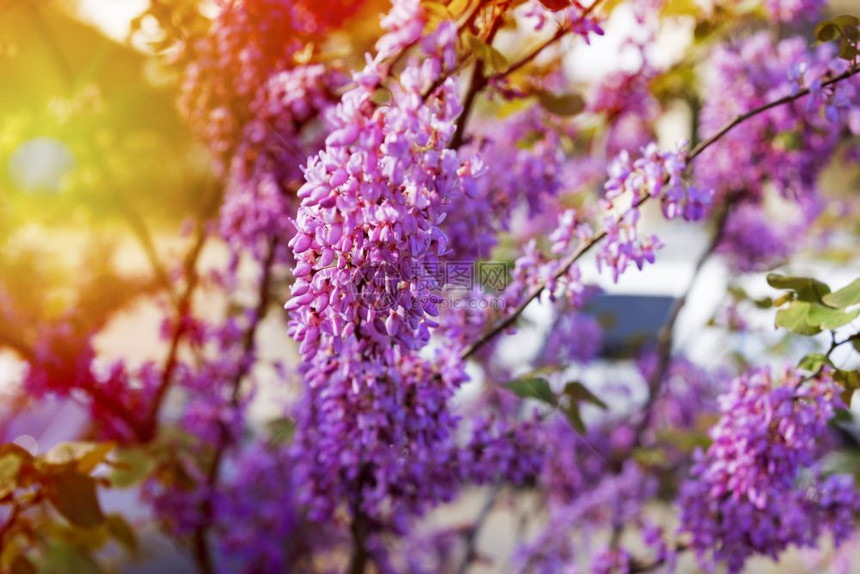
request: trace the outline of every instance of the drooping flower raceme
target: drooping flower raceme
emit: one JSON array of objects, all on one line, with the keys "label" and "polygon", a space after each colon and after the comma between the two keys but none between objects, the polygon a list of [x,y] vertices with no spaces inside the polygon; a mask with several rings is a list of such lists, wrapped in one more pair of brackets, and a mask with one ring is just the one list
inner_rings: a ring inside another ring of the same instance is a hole
[{"label": "drooping flower raceme", "polygon": [[330,516],[339,505],[347,502],[352,513],[369,515],[377,527],[404,528],[403,520],[431,502],[451,497],[454,476],[449,452],[456,420],[449,410],[449,399],[465,378],[462,363],[449,353],[427,360],[416,354],[428,342],[436,313],[433,269],[446,249],[446,238],[440,227],[448,201],[468,185],[468,166],[448,147],[460,109],[455,81],[443,79],[433,93],[424,92],[452,68],[457,30],[453,23],[444,23],[422,42],[423,60],[412,60],[390,89],[392,101],[379,107],[370,99],[385,75],[384,66],[373,59],[356,77],[358,85],[344,96],[330,119],[334,127],[322,152],[309,160],[296,221],[297,232],[290,244],[297,261],[292,296],[285,307],[291,312],[290,332],[300,345],[307,395],[299,413],[296,446],[300,451],[298,472],[308,486],[307,502],[314,517]]},{"label": "drooping flower raceme", "polygon": [[830,532],[838,545],[853,529],[853,516],[860,508],[860,497],[850,476],[833,475],[822,479],[816,468],[828,422],[839,405],[838,388],[827,376],[806,381],[789,372],[783,382],[776,381],[768,370],[759,369],[735,379],[729,392],[720,399],[721,419],[710,432],[713,443],[699,458],[680,494],[681,530],[692,537],[692,547],[703,565],[725,560],[730,572],[739,572],[748,558],[754,554],[765,554],[774,558],[789,545],[814,546],[820,535]]},{"label": "drooping flower raceme", "polygon": [[[853,78],[839,83],[837,87],[823,87],[824,81],[845,71],[848,63],[836,59],[832,45],[822,45],[810,51],[805,38],[792,37],[775,44],[768,33],[758,33],[734,45],[718,47],[714,54],[701,114],[700,133],[703,138],[718,132],[727,122],[764,104],[809,88],[810,94],[789,105],[775,107],[749,118],[728,132],[703,153],[695,171],[698,182],[714,189],[720,199],[730,199],[737,204],[728,215],[728,231],[719,249],[733,266],[742,271],[764,268],[804,247],[801,238],[823,209],[817,188],[819,176],[836,148],[858,102],[857,79]],[[779,192],[781,201],[797,203],[795,216],[780,216],[778,226],[763,211],[770,187]]]},{"label": "drooping flower raceme", "polygon": [[[179,104],[188,122],[213,155],[216,169],[226,175],[226,187],[221,212],[220,230],[223,237],[235,247],[245,247],[258,253],[265,249],[266,237],[289,235],[292,230],[288,220],[295,212],[295,193],[302,180],[301,167],[308,156],[320,148],[326,129],[324,122],[325,112],[338,100],[335,94],[349,78],[334,66],[305,62],[298,55],[324,33],[342,24],[364,4],[364,0],[338,0],[322,4],[300,0],[242,0],[223,7],[205,34],[187,47],[189,62],[185,69]],[[276,261],[290,260],[283,241],[276,255]]]},{"label": "drooping flower raceme", "polygon": [[336,128],[326,139],[326,149],[310,160],[306,169],[307,182],[298,192],[302,202],[296,218],[297,235],[289,242],[297,258],[296,279],[287,309],[294,312],[291,329],[304,358],[311,359],[319,351],[338,352],[346,341],[354,341],[362,351],[380,355],[393,344],[404,349],[418,349],[427,342],[435,313],[432,295],[434,271],[448,242],[439,225],[444,218],[444,202],[461,191],[466,171],[454,151],[447,149],[460,108],[453,80],[447,81],[424,103],[422,91],[443,73],[443,64],[453,65],[447,47],[456,37],[456,29],[442,26],[437,34],[441,47],[441,56],[414,63],[402,74],[400,84],[392,87],[393,104],[377,108],[371,100],[376,83],[364,83],[345,95],[332,120]]},{"label": "drooping flower raceme", "polygon": [[364,4],[364,0],[337,0],[321,3],[305,0],[238,0],[222,6],[209,31],[187,48],[190,61],[185,70],[179,101],[180,107],[192,127],[224,166],[228,165],[247,121],[253,118],[252,102],[258,97],[258,89],[266,86],[272,75],[296,66],[294,56],[305,47],[305,42],[318,38],[329,30],[342,24]]},{"label": "drooping flower raceme", "polygon": [[603,219],[607,236],[601,245],[597,258],[598,266],[610,267],[615,282],[631,262],[641,269],[646,262],[654,263],[655,251],[661,244],[657,236],[641,237],[638,231],[640,214],[639,205],[649,197],[659,200],[665,217],[670,220],[680,216],[689,221],[696,221],[706,216],[711,203],[712,193],[691,185],[686,185],[683,180],[686,163],[685,150],[661,153],[653,143],[642,149],[641,156],[635,160],[625,151],[618,156],[609,168],[609,178],[604,186],[605,192],[604,206],[610,214]]},{"label": "drooping flower raceme", "polygon": [[343,74],[320,65],[306,65],[273,74],[259,90],[251,106],[252,117],[244,127],[229,168],[224,200],[221,210],[220,233],[234,245],[259,250],[266,238],[280,236],[293,231],[290,219],[295,212],[295,194],[302,180],[301,167],[308,156],[321,148],[323,136],[313,136],[307,124],[320,120],[336,101],[335,91],[346,83],[347,78]]},{"label": "drooping flower raceme", "polygon": [[449,238],[450,251],[446,259],[461,262],[488,257],[498,238],[500,232],[510,230],[512,219],[520,209],[531,219],[553,211],[558,195],[565,190],[566,180],[564,166],[566,158],[558,131],[546,120],[547,113],[535,106],[502,122],[480,125],[482,137],[474,139],[460,154],[470,159],[479,153],[484,162],[483,166],[472,165],[482,172],[471,174],[477,176],[475,188],[459,196],[442,226]]}]

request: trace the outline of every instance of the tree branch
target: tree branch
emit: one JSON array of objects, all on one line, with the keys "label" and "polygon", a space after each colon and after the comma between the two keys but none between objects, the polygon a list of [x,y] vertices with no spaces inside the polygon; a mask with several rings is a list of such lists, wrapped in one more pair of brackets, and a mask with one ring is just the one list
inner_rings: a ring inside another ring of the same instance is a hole
[{"label": "tree branch", "polygon": [[636,426],[634,430],[634,448],[641,443],[642,436],[649,425],[653,410],[653,405],[659,394],[667,373],[671,365],[672,349],[674,338],[674,328],[682,310],[685,306],[705,264],[717,249],[724,235],[726,224],[734,202],[730,198],[722,208],[716,218],[716,229],[712,238],[707,247],[697,260],[692,277],[683,293],[675,302],[667,318],[658,333],[656,350],[657,362],[654,371],[648,380],[648,397],[645,404],[643,417]]},{"label": "tree branch", "polygon": [[[538,298],[545,289],[550,281],[556,281],[565,275],[571,266],[579,260],[589,250],[606,237],[606,232],[602,231],[582,244],[573,252],[566,257],[559,268],[549,280],[544,280],[532,289],[521,303],[515,307],[511,313],[498,321],[461,352],[461,359],[469,358],[496,336],[514,323],[519,316],[531,302]],[[701,142],[687,155],[688,167],[702,153],[736,126],[753,117],[768,110],[801,98],[809,94],[809,89],[803,89],[796,93],[765,104],[738,116],[726,124],[713,135]],[[822,83],[822,87],[827,87],[847,79],[860,72],[860,67],[856,67]],[[638,207],[649,200],[650,196],[646,195],[632,207]]]},{"label": "tree branch", "polygon": [[198,283],[197,262],[208,237],[205,221],[199,221],[195,240],[185,257],[184,269],[186,277],[185,289],[176,305],[176,323],[162,372],[161,380],[151,404],[147,419],[147,423],[153,436],[160,409],[172,381],[172,376],[178,364],[179,348],[188,327],[187,319]]},{"label": "tree branch", "polygon": [[502,485],[501,479],[496,481],[486,498],[474,523],[468,530],[465,535],[465,546],[464,555],[457,572],[460,574],[466,574],[475,557],[475,547],[477,543],[478,536],[489,516],[501,491]]},{"label": "tree branch", "polygon": [[[262,266],[262,276],[258,287],[257,302],[252,321],[243,335],[237,372],[231,384],[230,393],[230,406],[233,411],[239,407],[241,383],[250,370],[251,362],[246,359],[254,348],[258,328],[265,316],[269,305],[269,297],[277,248],[277,240],[271,239]],[[203,519],[192,535],[192,551],[201,574],[212,574],[214,570],[208,539],[208,532],[211,525],[212,507],[212,499],[208,494],[215,490],[219,479],[221,465],[225,452],[231,441],[230,430],[225,422],[219,420],[219,435],[213,454],[206,472],[206,485],[208,492],[202,508]]]}]

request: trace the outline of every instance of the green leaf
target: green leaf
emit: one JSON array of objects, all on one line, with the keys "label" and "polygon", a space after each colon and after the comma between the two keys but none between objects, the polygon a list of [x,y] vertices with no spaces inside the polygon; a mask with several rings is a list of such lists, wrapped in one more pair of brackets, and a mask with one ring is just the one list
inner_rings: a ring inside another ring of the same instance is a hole
[{"label": "green leaf", "polygon": [[807,321],[809,311],[810,303],[799,301],[795,301],[786,308],[778,311],[776,315],[776,326],[785,328],[797,334],[810,336],[819,333],[821,329],[810,325]]},{"label": "green leaf", "polygon": [[752,298],[742,287],[735,285],[730,285],[727,290],[732,299],[736,301],[750,301],[757,307],[763,309],[771,308],[774,304],[773,300],[769,297],[764,297],[756,299]]},{"label": "green leaf", "polygon": [[55,544],[48,547],[45,553],[44,557],[41,561],[39,570],[40,574],[101,574],[102,570],[94,560],[86,553],[82,549],[63,544]]},{"label": "green leaf", "polygon": [[801,134],[795,131],[788,132],[782,132],[778,134],[772,139],[775,146],[787,151],[796,151],[804,148],[805,143]]},{"label": "green leaf", "polygon": [[557,95],[544,90],[540,90],[535,93],[542,107],[547,111],[555,115],[566,117],[578,114],[585,109],[585,102],[582,96],[574,93]]},{"label": "green leaf", "polygon": [[795,300],[796,296],[794,292],[790,291],[785,292],[772,302],[774,307],[780,307],[786,303],[790,302]]},{"label": "green leaf", "polygon": [[17,481],[18,475],[22,462],[20,457],[13,453],[9,453],[0,457],[0,497],[5,496],[17,488]]},{"label": "green leaf", "polygon": [[581,403],[589,403],[606,410],[608,406],[579,381],[569,382],[565,387],[563,394],[568,400],[568,404],[562,409],[571,425],[578,433],[583,434],[587,431],[581,416],[580,407]]},{"label": "green leaf", "polygon": [[835,40],[839,35],[839,28],[830,20],[819,23],[816,27],[815,34],[816,39],[820,42],[827,42]]},{"label": "green leaf", "polygon": [[579,409],[579,402],[572,402],[564,411],[570,424],[575,431],[580,434],[585,434],[587,430],[581,416]]},{"label": "green leaf", "polygon": [[835,329],[851,322],[860,314],[860,309],[848,312],[814,303],[810,303],[806,320],[810,326],[819,327],[823,330],[830,330]]},{"label": "green leaf", "polygon": [[851,61],[855,59],[858,54],[858,50],[856,42],[850,40],[846,37],[843,37],[840,42],[839,51],[839,57],[843,59]]},{"label": "green leaf", "polygon": [[798,368],[809,372],[816,372],[825,364],[832,365],[832,363],[824,354],[818,353],[809,353],[801,359],[798,365]]},{"label": "green leaf", "polygon": [[456,17],[464,14],[468,8],[471,0],[452,0],[447,7],[448,11]]},{"label": "green leaf", "polygon": [[100,464],[105,461],[107,457],[116,445],[111,442],[99,443],[78,441],[80,442],[65,442],[57,445],[45,454],[44,458],[48,463],[61,465],[75,463],[76,470],[83,474],[89,474]]},{"label": "green leaf", "polygon": [[567,384],[564,389],[564,395],[570,398],[572,403],[588,402],[605,410],[609,407],[599,398],[595,395],[586,387],[582,383],[574,381]]},{"label": "green leaf", "polygon": [[295,421],[287,417],[281,417],[273,420],[267,424],[270,440],[277,444],[287,444],[291,442],[296,426]]},{"label": "green leaf", "polygon": [[766,309],[773,308],[774,304],[773,300],[769,297],[764,297],[760,298],[751,300],[755,306],[760,309]]},{"label": "green leaf", "polygon": [[828,285],[813,278],[785,276],[772,273],[767,275],[767,281],[773,288],[791,290],[795,292],[798,300],[809,302],[821,302],[823,296],[831,292]]},{"label": "green leaf", "polygon": [[860,303],[860,278],[853,281],[848,285],[834,292],[823,296],[822,299],[825,304],[838,309],[842,309]]},{"label": "green leaf", "polygon": [[691,454],[697,449],[706,449],[712,442],[707,432],[701,430],[689,429],[662,429],[657,432],[657,437],[659,441],[667,443],[684,453]]},{"label": "green leaf", "polygon": [[639,447],[634,450],[632,454],[633,458],[642,465],[648,467],[661,467],[666,465],[669,461],[667,452],[663,449],[654,447]]},{"label": "green leaf", "polygon": [[849,371],[839,370],[834,373],[834,380],[843,388],[843,392],[839,395],[843,403],[849,408],[854,391],[860,388],[860,371]]},{"label": "green leaf", "polygon": [[110,475],[110,480],[113,486],[120,488],[127,488],[136,485],[146,477],[155,465],[154,460],[142,448],[128,448],[116,451],[114,455],[113,470]]},{"label": "green leaf", "polygon": [[430,0],[420,3],[426,12],[428,17],[428,22],[435,24],[445,20],[452,20],[455,18],[448,9],[446,5],[437,1],[428,1]]},{"label": "green leaf", "polygon": [[84,528],[94,528],[103,522],[105,518],[98,501],[96,489],[96,481],[92,477],[72,472],[62,472],[52,477],[50,485],[50,499],[56,509],[72,524]]},{"label": "green leaf", "polygon": [[829,21],[839,27],[839,29],[843,31],[853,28],[857,28],[860,23],[860,20],[856,17],[852,15],[841,15],[833,18]]},{"label": "green leaf", "polygon": [[831,453],[825,460],[825,472],[830,473],[851,474],[856,476],[860,474],[860,452],[845,450],[841,450]]},{"label": "green leaf", "polygon": [[27,450],[15,443],[6,443],[1,445],[0,446],[0,456],[4,456],[8,454],[13,454],[18,457],[24,462],[31,462],[33,459],[33,455]]},{"label": "green leaf", "polygon": [[484,63],[485,66],[490,72],[495,73],[503,72],[509,65],[506,57],[493,47],[477,36],[470,34],[467,36],[470,48],[475,54],[476,58]]},{"label": "green leaf", "polygon": [[661,17],[676,17],[687,16],[694,17],[698,15],[700,9],[695,0],[668,0],[663,6],[660,12]]},{"label": "green leaf", "polygon": [[551,389],[548,382],[542,378],[518,378],[503,385],[521,398],[531,398],[536,399],[553,406],[557,406],[558,399]]},{"label": "green leaf", "polygon": [[843,38],[855,44],[860,40],[860,28],[854,27],[843,29]]},{"label": "green leaf", "polygon": [[118,514],[109,514],[106,520],[108,531],[112,537],[124,547],[127,551],[133,555],[137,554],[138,548],[137,538],[133,530],[124,517]]}]

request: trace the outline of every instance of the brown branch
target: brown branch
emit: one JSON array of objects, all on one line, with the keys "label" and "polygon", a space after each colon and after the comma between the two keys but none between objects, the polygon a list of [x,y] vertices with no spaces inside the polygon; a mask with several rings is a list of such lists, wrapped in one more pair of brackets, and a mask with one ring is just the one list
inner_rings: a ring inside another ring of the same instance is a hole
[{"label": "brown branch", "polygon": [[[463,110],[457,120],[456,129],[449,146],[453,149],[458,149],[463,144],[465,131],[469,118],[474,107],[474,103],[478,94],[488,84],[488,78],[484,75],[485,67],[485,62],[481,60],[477,60],[474,66],[465,98],[462,105]],[[503,17],[505,12],[511,2],[507,2],[493,18],[485,41],[488,46],[491,46],[503,23]]]},{"label": "brown branch", "polygon": [[647,383],[649,395],[643,408],[644,412],[643,417],[636,426],[634,430],[634,448],[641,443],[642,436],[649,425],[653,410],[653,406],[658,396],[671,364],[675,325],[682,311],[685,306],[705,264],[714,253],[722,240],[730,212],[734,203],[730,198],[722,208],[716,217],[715,232],[705,251],[699,257],[695,265],[693,274],[684,292],[675,302],[667,318],[658,332],[656,353],[657,357],[657,364]]},{"label": "brown branch", "polygon": [[[254,348],[258,328],[265,316],[269,306],[269,297],[277,248],[277,241],[273,239],[269,242],[268,250],[262,264],[262,273],[257,294],[258,298],[252,321],[244,333],[241,345],[238,370],[231,383],[230,407],[235,410],[239,404],[241,384],[250,369],[251,362],[246,359]],[[202,574],[212,574],[214,570],[208,539],[208,532],[211,525],[211,517],[213,512],[211,496],[207,496],[202,507],[203,518],[192,536],[192,552],[198,567]],[[219,436],[206,472],[206,485],[210,494],[218,484],[221,466],[226,449],[230,443],[230,431],[225,422],[219,420]]]},{"label": "brown branch", "polygon": [[354,515],[350,527],[350,531],[353,542],[349,563],[347,570],[350,574],[365,574],[369,557],[366,544],[368,531],[367,524],[367,517],[361,509],[357,507],[354,510]]},{"label": "brown branch", "polygon": [[[667,561],[669,557],[662,557],[647,561],[633,560],[629,570],[629,574],[638,574],[646,572],[650,572],[664,565]],[[689,545],[684,543],[677,543],[674,549],[674,553],[680,553],[689,550]]]},{"label": "brown branch", "polygon": [[497,480],[490,491],[485,500],[473,525],[467,531],[465,535],[465,546],[464,555],[457,571],[460,574],[466,574],[475,557],[475,548],[479,534],[486,522],[490,514],[501,491],[502,485],[502,480]]},{"label": "brown branch", "polygon": [[352,549],[346,571],[350,574],[365,574],[370,559],[370,555],[367,549],[367,539],[370,532],[369,518],[362,508],[363,500],[362,486],[367,479],[369,468],[367,463],[362,462],[356,482],[357,485],[354,492],[354,498],[351,502],[352,518],[350,526],[350,532],[352,540]]},{"label": "brown branch", "polygon": [[[751,118],[770,109],[795,101],[809,94],[810,90],[806,88],[795,93],[770,102],[738,116],[734,119],[726,124],[717,132],[702,142],[691,151],[689,155],[689,161],[694,159],[717,141],[722,138],[725,134],[738,125]],[[845,80],[860,72],[860,67],[856,66],[836,76],[821,83],[821,88],[825,88]]]},{"label": "brown branch", "polygon": [[[571,31],[571,26],[560,26],[556,32],[548,39],[534,48],[531,52],[515,63],[511,65],[505,70],[494,75],[490,79],[495,80],[504,78],[520,69],[535,59],[548,47],[558,41]],[[603,0],[596,0],[592,4],[583,11],[582,17],[586,18]]]},{"label": "brown branch", "polygon": [[199,282],[199,276],[197,272],[197,263],[204,246],[208,237],[205,221],[199,221],[195,240],[185,257],[184,269],[186,277],[185,289],[176,306],[176,314],[177,320],[166,357],[160,383],[151,404],[147,419],[147,423],[151,431],[148,438],[152,438],[157,421],[160,408],[171,384],[173,374],[179,362],[179,350],[181,342],[188,328],[188,317],[195,292]]},{"label": "brown branch", "polygon": [[[519,316],[532,301],[538,298],[547,286],[549,281],[555,281],[561,278],[568,272],[569,268],[594,246],[606,237],[606,232],[602,231],[582,244],[572,253],[565,258],[559,268],[550,279],[542,281],[531,290],[523,301],[508,315],[498,321],[461,352],[461,359],[469,358],[496,336],[514,323]],[[765,104],[738,116],[726,124],[714,134],[695,147],[687,156],[688,165],[702,153],[736,126],[753,117],[768,110],[801,98],[809,94],[809,89],[803,89],[796,93]],[[860,72],[860,67],[855,67],[833,78],[822,83],[822,87],[827,87],[851,77]],[[638,207],[648,201],[650,196],[646,195],[633,206]]]},{"label": "brown branch", "polygon": [[512,74],[537,58],[545,49],[561,39],[571,30],[566,26],[561,26],[551,37],[534,48],[534,49],[521,59],[508,67],[507,69],[492,76],[493,80],[501,79]]}]

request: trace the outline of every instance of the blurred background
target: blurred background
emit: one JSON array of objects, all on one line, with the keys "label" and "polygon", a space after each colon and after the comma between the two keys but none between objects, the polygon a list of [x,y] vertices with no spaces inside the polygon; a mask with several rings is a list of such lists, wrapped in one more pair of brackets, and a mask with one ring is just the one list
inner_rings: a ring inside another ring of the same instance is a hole
[{"label": "blurred background", "polygon": [[[147,0],[0,0],[0,276],[4,289],[0,296],[0,308],[18,320],[0,325],[0,406],[0,440],[14,442],[33,452],[43,452],[59,442],[88,436],[88,412],[74,398],[31,404],[18,392],[24,369],[14,350],[42,325],[73,310],[89,323],[79,328],[100,331],[95,343],[100,356],[142,361],[163,356],[167,344],[161,337],[162,302],[159,294],[175,280],[176,270],[193,239],[194,222],[208,220],[217,204],[218,178],[208,152],[199,144],[177,110],[179,77],[150,20],[140,18],[151,6]],[[656,264],[640,273],[628,273],[617,286],[594,270],[585,276],[607,289],[592,305],[606,332],[600,359],[578,375],[593,386],[634,371],[635,341],[653,338],[675,297],[682,292],[707,241],[705,231],[695,226],[663,223],[650,216],[665,244]],[[772,294],[761,275],[752,274],[737,282],[718,261],[711,261],[704,270],[677,327],[677,346],[705,366],[744,358],[767,362],[760,340],[706,326],[724,308],[726,288],[731,284],[752,299]],[[589,85],[631,63],[614,39],[635,33],[636,20],[622,6],[613,15],[604,38],[572,50],[565,60],[572,79]],[[186,557],[158,535],[130,491],[109,491],[102,504],[121,510],[149,528],[142,538],[148,560],[122,565],[125,572],[193,572]],[[551,310],[533,306],[527,314],[528,325],[499,349],[514,370],[527,367],[551,321]],[[252,423],[261,427],[278,414],[292,391],[273,372],[260,375],[263,382],[252,406]],[[860,267],[845,258],[826,261],[809,256],[793,263],[792,271],[821,278],[839,287],[860,274]],[[502,558],[514,547],[513,512],[501,506],[482,533],[479,549]],[[259,337],[263,360],[294,362],[296,355],[278,312],[269,314]],[[692,40],[694,26],[681,23],[660,32],[661,64],[672,65]],[[691,110],[681,106],[662,117],[657,131],[666,148],[691,134]],[[858,174],[836,167],[825,175],[825,188],[835,196],[856,188]],[[473,518],[483,499],[476,494],[433,519],[443,523]],[[223,265],[227,254],[223,246],[208,243],[200,257],[202,268]],[[371,28],[384,2],[376,2],[354,26],[359,46],[364,25]],[[835,0],[830,8],[834,14],[858,9],[857,0]],[[771,311],[744,317],[766,331],[773,319]],[[856,236],[846,231],[841,239],[850,257]],[[182,396],[171,397],[167,409],[180,409]],[[202,299],[197,306],[217,308],[221,301]],[[782,334],[773,331],[769,343],[777,345]],[[785,345],[812,345],[793,339]],[[515,499],[508,507],[529,503]],[[274,297],[287,300],[286,290]]]}]

